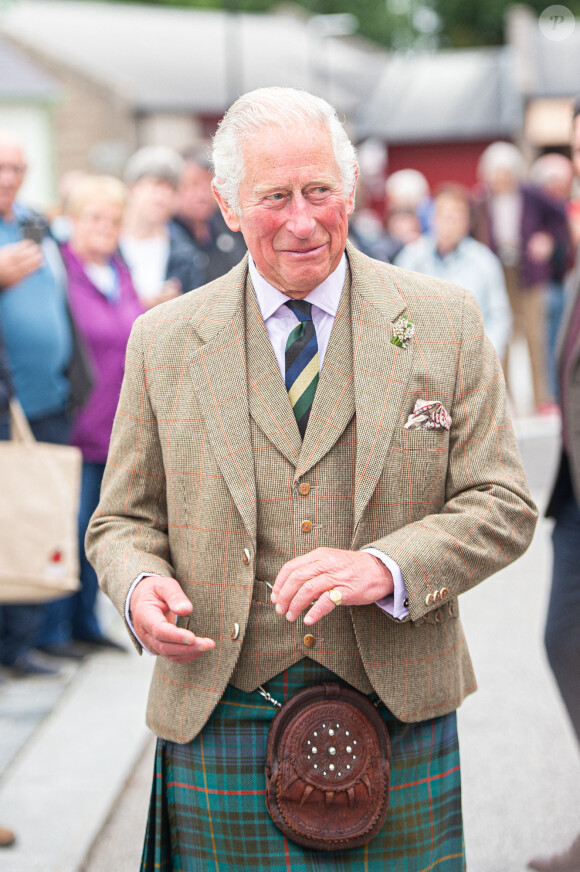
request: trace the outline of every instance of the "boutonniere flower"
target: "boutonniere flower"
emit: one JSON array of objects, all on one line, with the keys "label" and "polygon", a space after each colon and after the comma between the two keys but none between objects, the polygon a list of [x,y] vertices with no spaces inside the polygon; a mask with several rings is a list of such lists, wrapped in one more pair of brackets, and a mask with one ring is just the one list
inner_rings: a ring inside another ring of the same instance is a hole
[{"label": "boutonniere flower", "polygon": [[401,316],[393,327],[393,337],[390,339],[391,343],[401,348],[406,349],[415,334],[415,328],[413,322],[405,316]]}]

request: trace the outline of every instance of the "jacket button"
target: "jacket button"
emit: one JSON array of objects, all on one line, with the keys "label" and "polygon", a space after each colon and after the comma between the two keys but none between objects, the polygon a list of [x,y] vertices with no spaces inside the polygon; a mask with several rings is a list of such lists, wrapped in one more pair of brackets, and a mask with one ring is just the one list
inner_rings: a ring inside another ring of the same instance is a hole
[{"label": "jacket button", "polygon": [[441,594],[443,598],[449,594],[449,590],[445,587],[441,589]]},{"label": "jacket button", "polygon": [[435,602],[439,602],[442,598],[442,595],[440,590],[437,590],[434,594],[434,598]]},{"label": "jacket button", "polygon": [[306,634],[308,635],[305,635],[303,641],[305,646],[310,648],[314,646],[316,641],[314,636],[310,634]]},{"label": "jacket button", "polygon": [[434,601],[434,597],[433,593],[429,593],[426,597],[426,605],[431,605]]},{"label": "jacket button", "polygon": [[301,528],[304,533],[308,533],[312,531],[313,527],[313,525],[311,521],[303,521],[301,525]]},{"label": "jacket button", "polygon": [[309,484],[305,482],[303,482],[298,486],[298,490],[301,495],[306,496],[309,494],[311,488]]},{"label": "jacket button", "polygon": [[251,560],[251,554],[249,550],[250,549],[245,548],[243,552],[242,561],[244,565],[249,565],[249,564]]},{"label": "jacket button", "polygon": [[236,621],[231,629],[230,636],[231,640],[235,640],[239,637],[240,629],[239,625]]}]

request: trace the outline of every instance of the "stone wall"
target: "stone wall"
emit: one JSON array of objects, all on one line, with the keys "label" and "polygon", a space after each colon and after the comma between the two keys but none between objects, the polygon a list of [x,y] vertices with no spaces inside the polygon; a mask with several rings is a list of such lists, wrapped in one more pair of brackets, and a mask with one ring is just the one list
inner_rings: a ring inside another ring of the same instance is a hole
[{"label": "stone wall", "polygon": [[30,58],[59,82],[62,90],[58,101],[53,108],[55,172],[57,180],[70,171],[87,171],[121,173],[126,159],[137,146],[137,126],[133,111],[128,102],[107,88],[22,43],[18,43]]}]

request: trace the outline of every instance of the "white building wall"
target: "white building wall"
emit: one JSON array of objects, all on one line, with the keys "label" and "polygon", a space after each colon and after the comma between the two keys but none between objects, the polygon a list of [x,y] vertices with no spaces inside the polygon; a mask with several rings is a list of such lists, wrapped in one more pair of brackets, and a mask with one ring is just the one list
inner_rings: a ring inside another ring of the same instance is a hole
[{"label": "white building wall", "polygon": [[50,111],[46,106],[0,103],[0,130],[4,130],[18,137],[24,146],[28,169],[24,182],[19,194],[19,199],[31,206],[43,210],[55,201],[55,193],[56,187],[51,118]]}]

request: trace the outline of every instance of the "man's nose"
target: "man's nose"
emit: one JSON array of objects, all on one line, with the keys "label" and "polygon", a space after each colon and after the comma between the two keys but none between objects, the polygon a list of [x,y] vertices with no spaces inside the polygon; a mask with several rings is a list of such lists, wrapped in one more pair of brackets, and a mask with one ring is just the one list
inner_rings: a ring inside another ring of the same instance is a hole
[{"label": "man's nose", "polygon": [[310,237],[316,225],[316,221],[312,213],[312,206],[302,194],[296,194],[292,198],[288,208],[288,215],[287,226],[298,238],[305,239]]}]

